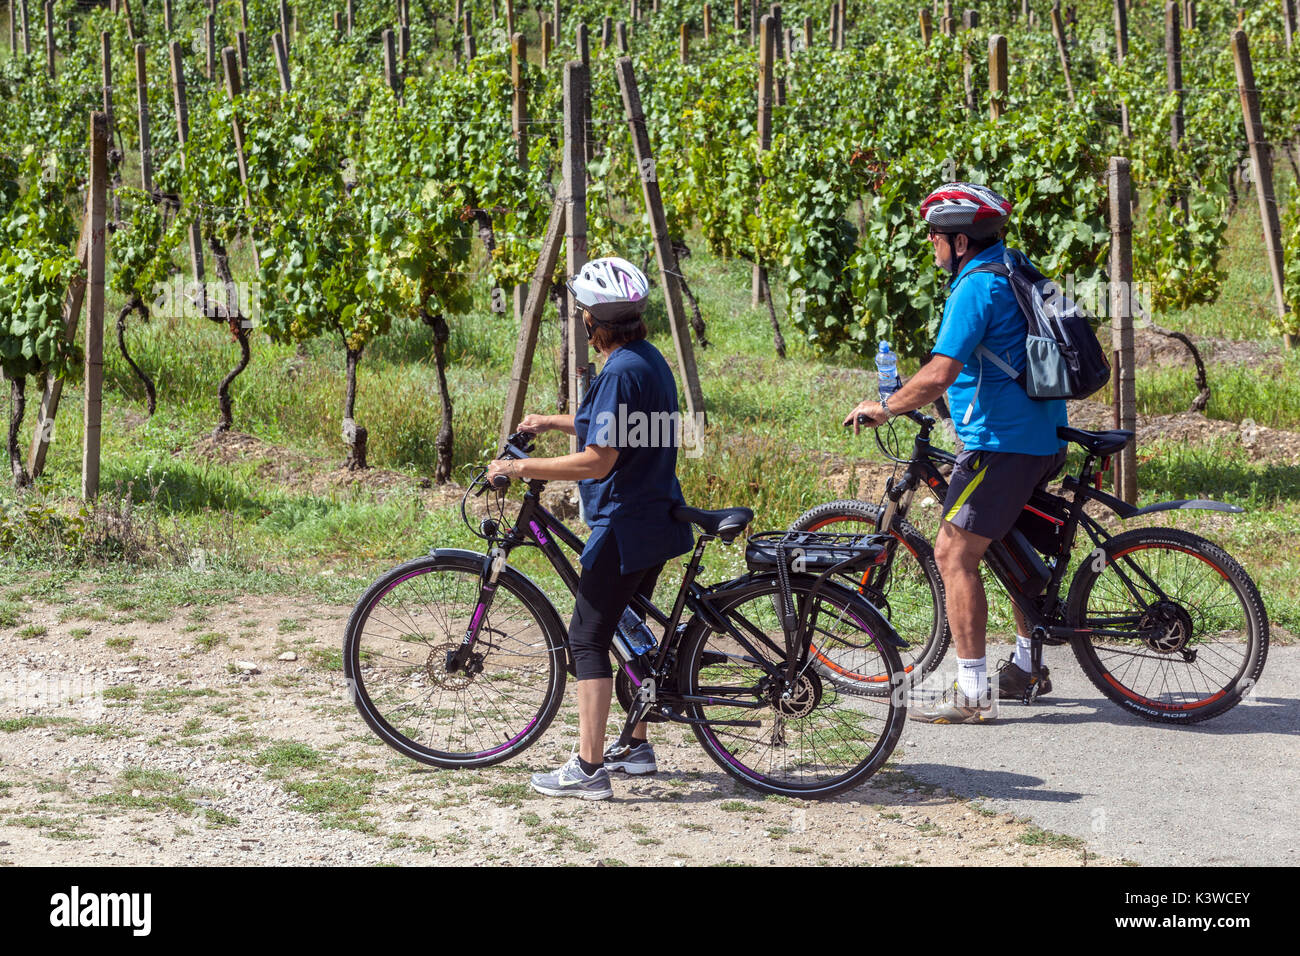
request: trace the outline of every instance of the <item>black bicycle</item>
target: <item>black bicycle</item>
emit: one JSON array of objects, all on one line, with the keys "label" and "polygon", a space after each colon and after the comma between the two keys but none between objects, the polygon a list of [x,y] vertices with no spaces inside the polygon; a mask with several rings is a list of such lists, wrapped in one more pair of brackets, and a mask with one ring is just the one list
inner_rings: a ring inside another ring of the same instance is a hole
[{"label": "black bicycle", "polygon": [[[896,648],[904,643],[872,605],[838,581],[885,557],[876,535],[771,532],[750,537],[745,553],[750,573],[709,587],[696,581],[709,542],[733,543],[754,517],[747,507],[709,511],[679,506],[673,517],[694,523],[701,531],[669,614],[639,596],[631,605],[646,621],[661,626],[664,638],[640,655],[616,636],[617,697],[627,712],[623,743],[640,720],[688,723],[705,750],[729,775],[760,791],[797,797],[825,797],[858,785],[886,763],[905,724],[904,675]],[[506,492],[487,485],[484,471],[470,484],[461,505],[466,524],[489,544],[486,553],[442,548],[388,571],[363,593],[347,624],[342,661],[352,698],[367,723],[386,743],[411,758],[440,767],[477,767],[505,761],[540,739],[559,709],[571,665],[564,622],[542,589],[508,560],[521,547],[538,547],[570,592],[576,592],[578,575],[559,545],[580,553],[584,543],[540,503],[544,481],[529,480],[514,521],[506,519]],[[898,692],[866,695],[823,678],[826,665],[874,676],[878,686]],[[502,457],[527,457],[532,436],[516,432],[506,444]],[[466,510],[471,498],[490,493],[488,515],[475,523]]]},{"label": "black bicycle", "polygon": [[[1124,519],[1171,509],[1205,509],[1240,513],[1240,507],[1207,500],[1167,501],[1139,509],[1100,490],[1111,458],[1134,437],[1129,431],[1092,432],[1062,426],[1057,435],[1082,447],[1086,453],[1078,474],[1063,477],[1064,497],[1036,490],[1008,536],[991,544],[983,561],[1031,625],[1033,671],[1039,671],[1043,646],[1070,643],[1086,674],[1104,695],[1132,712],[1156,721],[1194,723],[1230,710],[1258,682],[1268,651],[1268,619],[1256,587],[1242,567],[1217,545],[1197,535],[1174,529],[1147,526],[1111,536],[1084,508],[1095,501]],[[881,532],[885,559],[851,575],[847,583],[890,618],[898,633],[913,640],[902,656],[913,684],[935,668],[950,643],[941,582],[929,543],[906,519],[916,489],[923,485],[942,503],[955,456],[929,443],[935,420],[916,411],[905,415],[920,426],[909,457],[901,457],[893,423],[875,430],[877,442],[885,456],[903,466],[903,474],[890,480],[881,506],[854,500],[832,501],[809,510],[791,526],[797,530],[856,527]],[[890,693],[879,673],[822,669],[844,686],[866,693]],[[1094,547],[1077,567],[1064,600],[1061,593],[1079,527],[1084,528]],[[1039,686],[1034,680],[1025,692],[1025,703],[1031,702]]]}]

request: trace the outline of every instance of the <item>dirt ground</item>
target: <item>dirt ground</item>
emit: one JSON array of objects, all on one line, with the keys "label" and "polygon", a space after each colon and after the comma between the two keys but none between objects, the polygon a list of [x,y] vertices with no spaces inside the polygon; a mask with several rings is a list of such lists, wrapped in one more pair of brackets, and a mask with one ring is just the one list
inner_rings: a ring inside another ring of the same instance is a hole
[{"label": "dirt ground", "polygon": [[830,801],[803,803],[747,791],[716,767],[682,726],[655,731],[660,772],[653,777],[615,778],[615,799],[599,803],[541,798],[526,785],[529,774],[567,760],[575,740],[576,716],[569,699],[544,739],[508,763],[476,771],[441,771],[404,758],[375,739],[349,701],[337,659],[348,608],[284,599],[260,599],[213,609],[179,608],[169,620],[144,620],[124,601],[87,589],[60,605],[29,604],[21,637],[11,632],[0,645],[0,851],[1,864],[452,864],[876,864],[1093,865],[1101,862],[1076,840],[1044,832],[1026,822],[950,797],[887,767],[866,786]]}]

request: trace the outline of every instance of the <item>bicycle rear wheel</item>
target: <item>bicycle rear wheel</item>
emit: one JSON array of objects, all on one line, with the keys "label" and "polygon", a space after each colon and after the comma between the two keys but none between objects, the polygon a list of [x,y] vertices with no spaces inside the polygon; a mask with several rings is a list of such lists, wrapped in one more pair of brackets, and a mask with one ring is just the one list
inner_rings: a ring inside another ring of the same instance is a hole
[{"label": "bicycle rear wheel", "polygon": [[689,716],[702,721],[758,721],[758,728],[696,723],[692,725],[700,744],[719,766],[746,785],[767,793],[806,798],[826,797],[857,786],[881,768],[892,752],[905,722],[904,675],[897,651],[887,642],[893,631],[876,610],[848,589],[831,583],[814,598],[810,593],[817,579],[805,576],[792,577],[792,590],[801,619],[812,614],[816,647],[832,661],[851,662],[855,672],[887,676],[888,694],[846,693],[838,682],[823,679],[807,654],[789,686],[782,679],[787,657],[778,612],[779,592],[775,577],[765,576],[712,597],[713,605],[745,637],[743,642],[728,632],[715,630],[696,615],[683,638],[678,685],[686,695],[710,697],[710,703],[688,705]]},{"label": "bicycle rear wheel", "polygon": [[[948,648],[951,636],[946,617],[944,588],[931,545],[918,530],[903,520],[888,532],[897,540],[890,563],[845,576],[843,584],[854,589],[881,612],[909,647],[898,651],[905,669],[914,684],[935,669]],[[847,499],[823,503],[798,516],[790,530],[869,532],[877,526],[882,508],[866,501]],[[878,678],[841,667],[826,659],[817,663],[823,677],[841,683],[847,692],[873,693],[882,690]]]},{"label": "bicycle rear wheel", "polygon": [[1269,621],[1256,587],[1238,563],[1216,545],[1196,535],[1174,529],[1150,528],[1129,531],[1110,539],[1098,553],[1084,559],[1071,585],[1066,611],[1071,627],[1133,632],[1133,636],[1079,635],[1071,642],[1081,666],[1098,689],[1121,706],[1150,720],[1187,724],[1209,719],[1233,707],[1257,683],[1267,657]]},{"label": "bicycle rear wheel", "polygon": [[[385,742],[407,756],[439,767],[472,767],[499,763],[524,750],[545,732],[560,705],[565,685],[564,629],[552,605],[530,581],[512,568],[503,568],[489,608],[480,604],[482,555],[466,552],[425,557],[408,562],[383,575],[361,596],[347,624],[343,648],[343,666],[352,699],[370,727]],[[481,618],[468,669],[448,673],[447,655],[459,647],[476,615]]]}]

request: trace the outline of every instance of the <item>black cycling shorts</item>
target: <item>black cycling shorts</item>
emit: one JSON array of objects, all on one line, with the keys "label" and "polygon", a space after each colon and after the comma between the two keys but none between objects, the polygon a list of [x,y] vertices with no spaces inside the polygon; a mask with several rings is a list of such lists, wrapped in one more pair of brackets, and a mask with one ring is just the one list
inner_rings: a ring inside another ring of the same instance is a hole
[{"label": "black cycling shorts", "polygon": [[1066,459],[1066,451],[1044,456],[982,450],[965,451],[958,455],[943,508],[943,519],[964,530],[998,541],[1011,530],[1034,490],[1043,486],[1061,469]]},{"label": "black cycling shorts", "polygon": [[580,576],[574,611],[569,628],[569,642],[578,680],[612,677],[609,654],[617,622],[634,595],[651,596],[664,562],[627,574],[621,574],[619,550],[614,535],[605,535],[590,568],[584,568]]}]

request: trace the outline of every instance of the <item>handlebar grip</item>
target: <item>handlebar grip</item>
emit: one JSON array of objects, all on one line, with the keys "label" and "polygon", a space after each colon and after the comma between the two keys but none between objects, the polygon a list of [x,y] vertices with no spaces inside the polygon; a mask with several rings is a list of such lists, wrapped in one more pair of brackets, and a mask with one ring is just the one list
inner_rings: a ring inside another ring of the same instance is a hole
[{"label": "handlebar grip", "polygon": [[504,475],[496,475],[491,482],[491,486],[496,489],[503,489],[509,486],[510,482],[510,478]]}]

